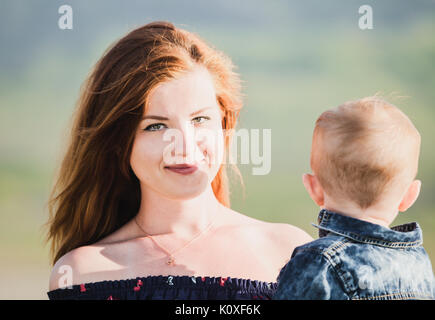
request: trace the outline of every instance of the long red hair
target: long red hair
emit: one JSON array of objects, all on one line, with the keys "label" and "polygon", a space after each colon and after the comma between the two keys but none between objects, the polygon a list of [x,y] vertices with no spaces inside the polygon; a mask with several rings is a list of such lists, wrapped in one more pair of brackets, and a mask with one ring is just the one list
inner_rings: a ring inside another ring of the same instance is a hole
[{"label": "long red hair", "polygon": [[[224,112],[222,127],[225,131],[225,148],[227,153],[242,105],[241,83],[238,74],[234,72],[234,66],[229,58],[221,52],[209,46],[198,36],[178,28],[167,22],[153,22],[132,31],[109,48],[96,64],[81,88],[81,93],[73,119],[70,138],[53,186],[48,203],[49,215],[47,241],[51,243],[51,261],[53,265],[61,256],[78,247],[94,243],[116,230],[136,215],[139,209],[141,199],[139,181],[131,169],[129,160],[136,130],[145,109],[150,91],[160,83],[175,78],[179,73],[191,69],[196,63],[206,67],[212,76],[215,86],[217,102]],[[212,183],[212,187],[217,200],[225,206],[230,207],[228,176],[223,163]],[[233,164],[233,168],[240,177],[237,167]]]}]

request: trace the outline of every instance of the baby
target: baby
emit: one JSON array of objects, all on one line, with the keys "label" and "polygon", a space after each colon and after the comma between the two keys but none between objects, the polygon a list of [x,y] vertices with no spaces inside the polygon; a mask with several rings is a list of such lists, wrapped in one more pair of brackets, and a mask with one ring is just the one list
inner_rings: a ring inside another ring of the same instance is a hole
[{"label": "baby", "polygon": [[318,219],[319,239],[296,248],[289,261],[281,270],[277,279],[278,287],[273,299],[364,299],[434,299],[435,282],[430,260],[423,246],[422,231],[419,225],[415,222],[389,228],[399,211],[406,211],[415,201],[419,194],[421,182],[415,179],[417,173],[420,144],[420,135],[408,117],[396,107],[377,97],[368,97],[360,100],[348,102],[334,109],[324,112],[317,120],[313,136],[311,155],[311,167],[313,174],[304,174],[303,183],[313,201],[321,208]]}]

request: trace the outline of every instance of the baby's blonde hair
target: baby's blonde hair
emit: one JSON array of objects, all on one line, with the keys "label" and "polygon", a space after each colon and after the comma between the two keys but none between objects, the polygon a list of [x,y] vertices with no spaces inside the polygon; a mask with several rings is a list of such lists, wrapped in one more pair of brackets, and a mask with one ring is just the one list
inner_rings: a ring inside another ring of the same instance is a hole
[{"label": "baby's blonde hair", "polygon": [[311,167],[326,194],[337,199],[351,200],[364,210],[377,203],[387,192],[392,190],[404,192],[417,174],[420,145],[420,134],[406,115],[396,107],[377,96],[347,102],[334,109],[326,111],[317,119],[314,131],[311,155]]}]

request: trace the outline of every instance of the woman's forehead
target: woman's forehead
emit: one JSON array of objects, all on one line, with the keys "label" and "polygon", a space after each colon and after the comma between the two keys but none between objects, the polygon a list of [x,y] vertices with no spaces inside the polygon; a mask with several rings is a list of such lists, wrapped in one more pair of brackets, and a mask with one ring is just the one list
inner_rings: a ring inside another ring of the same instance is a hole
[{"label": "woman's forehead", "polygon": [[151,114],[162,115],[178,114],[182,113],[187,115],[204,108],[212,108],[219,109],[216,99],[216,94],[212,79],[208,73],[197,69],[184,74],[176,79],[169,80],[158,85],[152,91],[149,97],[148,105],[143,115]]}]

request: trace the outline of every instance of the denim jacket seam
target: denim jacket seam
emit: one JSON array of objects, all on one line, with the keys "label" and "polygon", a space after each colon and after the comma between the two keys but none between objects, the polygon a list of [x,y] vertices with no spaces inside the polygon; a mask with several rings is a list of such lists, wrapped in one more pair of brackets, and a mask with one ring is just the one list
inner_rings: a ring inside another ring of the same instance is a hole
[{"label": "denim jacket seam", "polygon": [[345,272],[339,268],[337,264],[333,263],[334,262],[330,260],[330,257],[324,254],[323,256],[333,271],[340,283],[343,289],[342,289],[344,294],[350,299],[351,299],[351,295],[350,293],[351,291],[348,284],[347,283],[346,279],[344,279],[343,275]]},{"label": "denim jacket seam", "polygon": [[381,240],[375,238],[367,237],[363,237],[355,233],[351,232],[345,232],[348,233],[350,237],[354,238],[357,241],[363,241],[368,240],[368,242],[374,242],[372,243],[382,244],[386,246],[397,247],[415,247],[421,245],[421,240],[412,241],[404,242]]},{"label": "denim jacket seam", "polygon": [[371,297],[357,298],[352,298],[352,300],[372,300],[380,298],[391,297],[396,297],[401,300],[412,298],[416,298],[416,299],[420,298],[424,298],[433,299],[433,297],[429,294],[411,291],[412,292],[395,292],[387,294],[370,296]]},{"label": "denim jacket seam", "polygon": [[[325,249],[312,248],[308,247],[306,248],[302,247],[297,249],[298,253],[304,251],[309,251],[319,255],[327,264],[327,266],[330,266],[335,274],[341,285],[343,289],[343,293],[351,299],[350,291],[353,291],[349,287],[342,275],[346,272],[338,268],[338,266],[333,260],[333,256],[335,256],[336,251],[333,251],[334,255],[330,255],[327,251],[330,247],[325,250]],[[349,242],[348,238],[343,240],[331,246],[335,245],[343,246]]]},{"label": "denim jacket seam", "polygon": [[368,237],[362,237],[359,235],[352,232],[342,232],[331,229],[324,226],[318,225],[320,228],[325,230],[347,238],[353,239],[355,241],[370,244],[378,245],[391,248],[410,248],[417,247],[422,245],[422,239],[410,242],[398,242],[382,240],[377,239]]},{"label": "denim jacket seam", "polygon": [[343,278],[337,270],[333,261],[328,258],[330,257],[325,255],[325,250],[323,249],[314,248],[306,247],[298,247],[294,252],[296,255],[295,251],[297,250],[297,253],[307,251],[312,252],[318,255],[326,262],[326,266],[331,268],[333,272],[336,276],[341,285],[342,288],[344,288],[343,293],[350,299],[351,299],[349,294],[347,290],[347,286]]},{"label": "denim jacket seam", "polygon": [[[320,216],[319,214],[318,227],[321,229],[354,239],[356,241],[372,244],[375,244],[387,247],[395,248],[400,247],[417,247],[423,245],[423,240],[419,239],[415,241],[391,241],[383,239],[378,239],[360,235],[353,232],[347,231],[335,231],[328,226],[330,218],[334,216],[335,212],[330,212],[327,210],[322,209]],[[418,230],[419,227],[417,223],[414,222],[392,227],[392,231],[397,231],[406,230],[413,231]],[[414,226],[414,230],[409,230],[410,225]]]},{"label": "denim jacket seam", "polygon": [[[343,239],[332,245],[325,250],[323,250],[322,255],[332,268],[337,276],[340,280],[343,288],[344,288],[344,292],[351,300],[351,296],[355,296],[354,291],[345,276],[348,273],[339,266],[341,261],[339,256],[337,254],[342,249],[348,245],[350,241],[349,239]],[[338,260],[338,264],[334,259]]]},{"label": "denim jacket seam", "polygon": [[324,211],[322,215],[321,220],[318,222],[320,226],[324,225],[325,224],[326,224],[326,226],[329,221],[329,219],[332,215],[328,212]]},{"label": "denim jacket seam", "polygon": [[346,245],[352,240],[346,238],[344,239],[335,241],[333,244],[326,248],[322,249],[323,248],[306,247],[302,246],[295,249],[292,256],[293,256],[300,252],[305,251],[309,251],[322,255],[326,253],[330,256],[338,252],[338,249],[340,249]]},{"label": "denim jacket seam", "polygon": [[327,248],[323,251],[329,255],[333,253],[335,256],[335,254],[340,252],[344,247],[348,245],[350,241],[348,238],[344,238],[343,240],[340,240],[336,242]]}]

